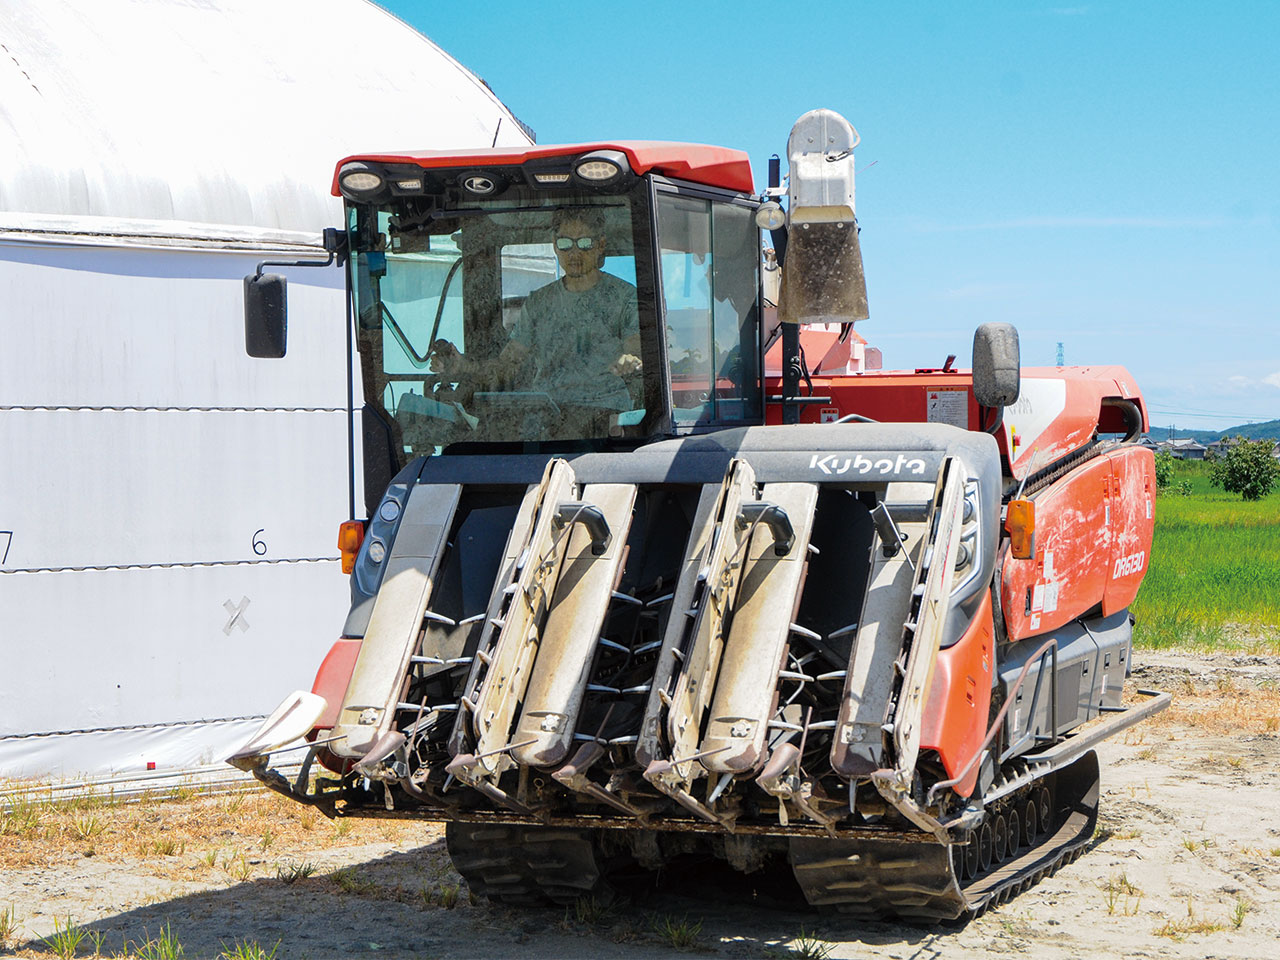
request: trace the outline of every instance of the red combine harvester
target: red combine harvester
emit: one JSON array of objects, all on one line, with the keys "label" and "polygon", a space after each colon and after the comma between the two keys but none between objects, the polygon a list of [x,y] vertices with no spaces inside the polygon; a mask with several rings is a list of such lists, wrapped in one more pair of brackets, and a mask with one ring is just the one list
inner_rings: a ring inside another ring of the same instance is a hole
[{"label": "red combine harvester", "polygon": [[[1120,702],[1131,653],[1131,604],[1148,564],[1155,492],[1152,454],[1134,442],[1147,424],[1141,393],[1123,367],[1020,369],[1015,329],[987,323],[974,336],[972,370],[864,371],[866,351],[852,324],[868,315],[854,203],[853,127],[823,109],[802,116],[789,137],[789,182],[757,197],[745,154],[701,145],[631,142],[352,157],[338,165],[333,189],[346,199],[347,227],[327,234],[331,258],[346,266],[363,389],[363,461],[368,520],[344,523],[340,543],[351,579],[351,613],[311,692],[292,694],[231,761],[282,793],[331,815],[446,820],[449,854],[473,890],[503,902],[563,902],[604,889],[617,865],[654,869],[689,854],[722,858],[745,873],[785,860],[810,903],[868,915],[953,920],[1018,892],[1082,850],[1094,831],[1100,782],[1095,744],[1168,705],[1166,693]],[[254,356],[284,355],[284,280],[261,270],[246,280],[246,341]],[[303,736],[306,760],[292,782],[270,765]],[[775,256],[762,263],[760,228],[771,231]]]}]

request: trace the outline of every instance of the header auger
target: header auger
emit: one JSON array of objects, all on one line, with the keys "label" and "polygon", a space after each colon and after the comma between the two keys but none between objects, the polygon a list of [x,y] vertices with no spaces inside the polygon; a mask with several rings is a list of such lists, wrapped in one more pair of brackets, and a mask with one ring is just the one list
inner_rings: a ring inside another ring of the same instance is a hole
[{"label": "header auger", "polygon": [[[1131,604],[1150,554],[1154,484],[1152,455],[1134,442],[1147,421],[1141,396],[1122,367],[1021,369],[1013,327],[986,324],[974,338],[973,370],[878,371],[852,325],[868,313],[853,194],[853,127],[829,110],[800,119],[789,141],[790,182],[756,198],[745,155],[713,147],[622,142],[448,154],[377,155],[343,160],[334,179],[349,216],[329,244],[348,271],[362,374],[367,521],[344,524],[353,602],[343,635],[321,667],[313,692],[293,694],[231,761],[282,793],[334,815],[446,820],[450,855],[474,891],[505,902],[567,901],[603,888],[620,863],[652,869],[689,853],[721,858],[744,872],[784,859],[812,904],[868,915],[953,920],[1019,891],[1084,848],[1097,818],[1097,742],[1168,705],[1163,693],[1121,704],[1130,661]],[[245,281],[251,340],[283,344],[283,280],[263,275]],[[759,227],[770,229],[782,271],[781,319],[762,282]],[[306,749],[302,772],[292,783],[270,767],[275,751]]]}]

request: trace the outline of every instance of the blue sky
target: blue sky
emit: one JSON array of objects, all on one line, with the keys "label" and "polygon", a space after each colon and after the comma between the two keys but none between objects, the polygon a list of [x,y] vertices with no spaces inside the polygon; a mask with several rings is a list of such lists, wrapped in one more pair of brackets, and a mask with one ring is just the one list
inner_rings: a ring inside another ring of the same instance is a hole
[{"label": "blue sky", "polygon": [[1053,365],[1060,340],[1067,364],[1122,363],[1143,387],[1155,424],[1212,430],[1280,414],[1280,2],[953,3],[787,2],[469,3],[387,0],[386,6],[482,77],[544,143],[615,138],[689,140],[745,149],[762,187],[769,154],[784,153],[789,126],[806,110],[824,105],[844,113],[858,129],[858,207],[872,316],[858,327],[892,367],[937,366],[949,352],[967,359],[973,327],[989,319],[1018,325],[1025,365]]}]

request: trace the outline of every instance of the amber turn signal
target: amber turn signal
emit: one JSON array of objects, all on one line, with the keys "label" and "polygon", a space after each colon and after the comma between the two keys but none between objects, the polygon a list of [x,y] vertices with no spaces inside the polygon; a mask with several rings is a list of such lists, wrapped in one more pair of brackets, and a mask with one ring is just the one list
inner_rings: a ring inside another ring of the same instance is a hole
[{"label": "amber turn signal", "polygon": [[1033,501],[1019,498],[1009,502],[1006,513],[1005,528],[1010,538],[1010,548],[1012,556],[1019,559],[1031,559],[1035,552],[1035,506]]},{"label": "amber turn signal", "polygon": [[351,520],[340,524],[337,544],[341,554],[342,566],[342,573],[347,574],[352,573],[358,553],[363,542],[365,530],[363,522]]}]

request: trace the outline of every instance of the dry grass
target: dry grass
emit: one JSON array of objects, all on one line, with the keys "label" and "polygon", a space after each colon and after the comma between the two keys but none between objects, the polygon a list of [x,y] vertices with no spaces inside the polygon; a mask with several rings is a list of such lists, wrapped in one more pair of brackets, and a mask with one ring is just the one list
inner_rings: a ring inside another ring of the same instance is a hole
[{"label": "dry grass", "polygon": [[1197,915],[1193,898],[1188,895],[1187,902],[1187,914],[1185,919],[1168,920],[1153,930],[1154,935],[1181,941],[1194,934],[1211,934],[1230,929],[1240,929],[1252,907],[1251,903],[1244,899],[1237,899],[1232,910],[1222,919],[1218,920],[1211,919],[1203,914]]},{"label": "dry grass", "polygon": [[1135,916],[1139,912],[1144,894],[1143,890],[1129,880],[1126,873],[1122,871],[1118,876],[1113,876],[1103,886],[1104,900],[1109,915],[1114,915],[1118,912],[1124,916]]},{"label": "dry grass", "polygon": [[220,797],[200,797],[187,790],[138,801],[122,802],[107,798],[91,798],[49,804],[35,790],[18,798],[10,812],[0,814],[0,870],[61,863],[70,858],[93,856],[109,861],[149,861],[158,876],[188,879],[193,871],[212,879],[219,873],[237,882],[257,876],[275,877],[280,862],[305,860],[323,849],[422,837],[422,824],[367,820],[340,821],[341,829],[316,829],[318,813],[265,790]]},{"label": "dry grass", "polygon": [[[1165,685],[1174,696],[1170,708],[1143,722],[1143,726],[1151,730],[1190,726],[1205,734],[1238,736],[1275,734],[1280,732],[1280,689],[1268,684],[1255,685],[1244,681],[1209,681],[1197,683],[1189,677],[1173,685]],[[1240,762],[1232,764],[1228,757],[1225,762],[1238,767]]]}]

